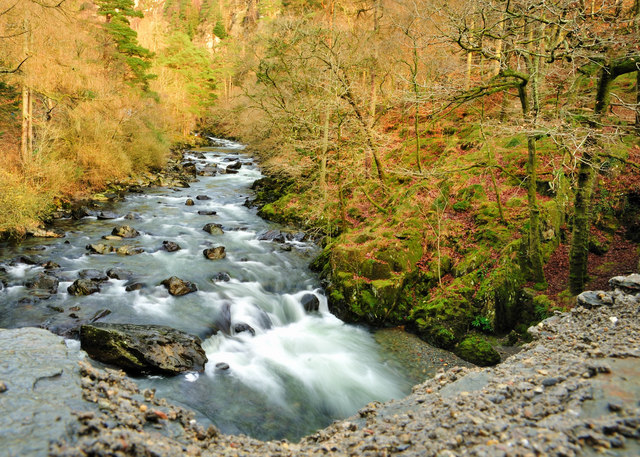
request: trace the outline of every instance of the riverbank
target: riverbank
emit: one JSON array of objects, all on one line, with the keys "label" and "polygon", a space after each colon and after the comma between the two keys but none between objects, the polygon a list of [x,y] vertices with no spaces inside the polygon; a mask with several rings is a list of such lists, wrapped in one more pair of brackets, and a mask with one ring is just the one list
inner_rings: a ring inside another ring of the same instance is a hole
[{"label": "riverbank", "polygon": [[[151,390],[142,391],[121,373],[94,368],[86,360],[75,365],[82,354],[78,348],[65,346],[62,339],[39,329],[0,330],[0,346],[5,358],[0,371],[0,404],[7,413],[0,437],[11,455],[44,455],[51,439],[50,456],[170,456],[179,455],[254,456],[335,455],[496,456],[526,456],[637,455],[640,450],[640,362],[640,296],[617,290],[599,295],[603,305],[588,309],[583,306],[547,319],[530,330],[535,340],[505,362],[493,368],[452,368],[417,386],[408,397],[383,404],[369,404],[353,416],[294,443],[285,440],[264,442],[247,437],[221,434],[215,427],[203,428],[194,419],[193,413],[157,398]],[[9,408],[17,395],[37,397],[32,403],[36,411],[53,401],[60,406],[51,414],[31,414],[28,410]],[[54,373],[40,371],[46,359],[32,356],[45,349],[60,357],[61,368]],[[61,389],[68,395],[57,399]]]}]

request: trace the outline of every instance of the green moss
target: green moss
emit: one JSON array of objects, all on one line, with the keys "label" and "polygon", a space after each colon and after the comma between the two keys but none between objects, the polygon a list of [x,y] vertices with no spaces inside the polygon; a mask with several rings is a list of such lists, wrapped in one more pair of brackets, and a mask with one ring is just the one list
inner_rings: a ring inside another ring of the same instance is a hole
[{"label": "green moss", "polygon": [[494,365],[500,362],[500,356],[487,340],[478,336],[469,336],[459,343],[454,352],[460,357],[465,360],[480,366],[489,366]]},{"label": "green moss", "polygon": [[455,211],[460,212],[464,212],[468,210],[470,208],[471,204],[467,201],[461,201],[453,204],[452,207]]}]

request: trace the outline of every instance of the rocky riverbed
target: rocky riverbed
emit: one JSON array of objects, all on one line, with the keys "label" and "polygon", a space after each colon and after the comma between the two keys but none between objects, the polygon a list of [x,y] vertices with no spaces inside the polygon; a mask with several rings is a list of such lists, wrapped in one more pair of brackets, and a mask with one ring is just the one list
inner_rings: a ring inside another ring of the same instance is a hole
[{"label": "rocky riverbed", "polygon": [[[489,369],[454,367],[415,387],[408,397],[393,402],[369,404],[348,420],[339,421],[293,444],[285,440],[264,442],[244,436],[223,435],[213,425],[205,429],[196,422],[193,413],[160,399],[150,390],[142,391],[122,373],[93,367],[79,348],[43,330],[30,328],[0,331],[0,348],[3,354],[0,370],[0,408],[4,412],[0,430],[2,455],[109,456],[176,456],[180,455],[253,456],[335,455],[380,456],[395,454],[418,456],[509,456],[640,455],[640,296],[632,284],[640,285],[640,275],[611,282],[618,287],[612,292],[597,292],[598,299],[546,320],[530,330],[535,339],[507,361]],[[46,368],[54,357],[58,369]]]}]

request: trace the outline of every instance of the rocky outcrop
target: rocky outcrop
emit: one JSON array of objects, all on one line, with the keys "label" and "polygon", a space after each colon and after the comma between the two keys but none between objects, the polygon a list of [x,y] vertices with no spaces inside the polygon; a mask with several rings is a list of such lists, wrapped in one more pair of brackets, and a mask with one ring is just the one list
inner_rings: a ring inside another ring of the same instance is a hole
[{"label": "rocky outcrop", "polygon": [[217,260],[222,259],[226,257],[225,247],[223,246],[218,246],[216,247],[210,248],[203,250],[203,254],[207,259],[212,260]]},{"label": "rocky outcrop", "polygon": [[103,323],[82,325],[80,332],[81,346],[91,357],[102,362],[115,365],[133,374],[150,373],[173,375],[187,371],[203,371],[207,358],[198,337],[165,326]]},{"label": "rocky outcrop", "polygon": [[197,285],[191,282],[183,280],[175,276],[169,278],[162,281],[161,284],[164,285],[171,295],[180,296],[188,294],[197,291]]}]

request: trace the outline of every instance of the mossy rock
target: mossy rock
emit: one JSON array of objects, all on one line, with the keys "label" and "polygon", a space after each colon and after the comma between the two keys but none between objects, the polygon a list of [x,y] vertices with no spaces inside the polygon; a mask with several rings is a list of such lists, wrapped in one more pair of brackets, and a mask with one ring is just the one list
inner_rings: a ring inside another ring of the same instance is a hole
[{"label": "mossy rock", "polygon": [[454,352],[463,359],[479,366],[490,366],[495,365],[500,362],[501,359],[499,354],[491,345],[487,340],[479,336],[473,335],[467,337],[457,345]]}]

